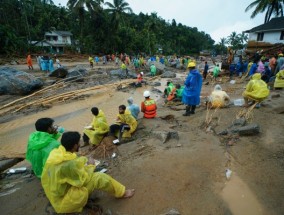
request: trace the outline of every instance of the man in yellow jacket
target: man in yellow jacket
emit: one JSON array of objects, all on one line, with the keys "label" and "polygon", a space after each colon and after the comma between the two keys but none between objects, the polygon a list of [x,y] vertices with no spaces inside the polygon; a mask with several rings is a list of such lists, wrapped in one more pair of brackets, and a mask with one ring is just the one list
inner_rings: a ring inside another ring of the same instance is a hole
[{"label": "man in yellow jacket", "polygon": [[80,134],[77,132],[67,132],[62,135],[61,144],[58,149],[54,149],[49,156],[44,167],[41,180],[45,193],[51,204],[57,213],[71,213],[82,212],[83,209],[87,202],[89,195],[96,189],[108,192],[118,198],[129,198],[133,196],[135,191],[134,189],[126,190],[124,186],[108,175],[103,173],[94,172],[96,166],[87,164],[88,159],[85,157],[78,157],[75,153],[79,148]]},{"label": "man in yellow jacket", "polygon": [[261,79],[261,74],[259,73],[255,73],[252,77],[252,78],[249,82],[246,87],[246,89],[243,93],[243,95],[245,102],[245,106],[248,106],[248,101],[251,100],[255,102],[259,103],[269,96],[269,90],[266,83],[262,80]]},{"label": "man in yellow jacket", "polygon": [[118,137],[120,140],[121,136],[123,138],[127,138],[131,137],[131,134],[136,130],[137,126],[137,122],[135,118],[134,118],[129,110],[127,110],[125,105],[120,105],[119,108],[119,113],[117,116],[116,123],[110,126],[110,135]]},{"label": "man in yellow jacket", "polygon": [[100,110],[96,107],[92,107],[91,111],[94,116],[93,120],[91,125],[85,128],[83,138],[85,144],[89,144],[96,145],[100,143],[105,135],[109,132],[109,127],[107,123],[106,118],[102,110]]}]

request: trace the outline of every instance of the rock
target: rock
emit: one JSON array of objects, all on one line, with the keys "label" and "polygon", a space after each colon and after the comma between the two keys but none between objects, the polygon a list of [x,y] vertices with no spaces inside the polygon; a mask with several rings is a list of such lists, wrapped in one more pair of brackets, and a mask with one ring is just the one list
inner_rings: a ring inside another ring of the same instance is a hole
[{"label": "rock", "polygon": [[163,142],[161,143],[166,143],[167,141],[171,139],[175,139],[178,140],[179,138],[178,132],[176,131],[154,131],[151,133]]},{"label": "rock", "polygon": [[161,83],[159,82],[153,82],[155,83],[152,82],[150,83],[148,83],[148,85],[153,86],[161,86]]},{"label": "rock", "polygon": [[161,78],[175,78],[176,76],[176,74],[170,71],[168,71],[164,72],[161,76]]},{"label": "rock", "polygon": [[272,93],[271,98],[279,98],[280,96],[280,94],[278,93],[277,94],[273,94]]},{"label": "rock", "polygon": [[171,209],[167,212],[161,215],[181,215],[179,211],[178,210],[173,208],[174,209]]},{"label": "rock", "polygon": [[64,78],[67,76],[68,72],[68,70],[66,68],[62,67],[55,69],[54,71],[49,74],[49,77]]},{"label": "rock", "polygon": [[238,128],[235,128],[231,130],[233,134],[234,133],[237,133],[242,136],[249,135],[255,135],[259,133],[260,132],[260,128],[258,124],[252,124]]},{"label": "rock", "polygon": [[244,126],[246,123],[246,119],[245,118],[242,118],[234,120],[233,125],[234,126]]},{"label": "rock", "polygon": [[135,78],[137,77],[136,73],[129,70],[128,69],[128,73],[126,76],[126,70],[117,69],[119,70],[114,70],[110,71],[110,75],[113,76],[118,76],[122,79],[131,78]]},{"label": "rock", "polygon": [[9,159],[1,160],[0,163],[0,172],[1,172],[13,166],[22,160],[23,159],[17,158],[12,158],[14,159]]},{"label": "rock", "polygon": [[69,81],[74,80],[79,81],[83,81],[84,79],[83,77],[87,76],[88,72],[86,68],[85,67],[81,65],[77,65],[76,67],[69,70],[68,69],[68,73],[66,77],[68,80]]},{"label": "rock", "polygon": [[156,74],[158,75],[162,74],[165,70],[165,65],[160,63],[161,62],[152,61],[148,61],[146,65],[147,66],[147,70],[150,71],[150,67],[153,63],[155,66],[157,71]]},{"label": "rock", "polygon": [[0,94],[21,95],[25,95],[31,93],[31,92],[40,88],[44,85],[43,81],[37,78],[32,75],[22,71],[17,70],[13,68],[7,67],[0,67]]},{"label": "rock", "polygon": [[229,133],[228,130],[226,130],[219,132],[218,135],[227,135]]},{"label": "rock", "polygon": [[159,94],[164,93],[162,91],[156,88],[155,88],[151,90],[151,92],[155,92]]}]

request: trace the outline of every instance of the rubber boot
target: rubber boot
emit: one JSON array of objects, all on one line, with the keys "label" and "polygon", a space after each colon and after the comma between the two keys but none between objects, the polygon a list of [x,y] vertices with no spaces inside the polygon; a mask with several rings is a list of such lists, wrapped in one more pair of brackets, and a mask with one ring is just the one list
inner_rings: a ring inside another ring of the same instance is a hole
[{"label": "rubber boot", "polygon": [[190,110],[191,106],[186,106],[186,112],[182,115],[185,116],[190,116]]},{"label": "rubber boot", "polygon": [[191,114],[195,114],[196,105],[192,105],[194,106],[191,106],[191,111],[190,112]]}]

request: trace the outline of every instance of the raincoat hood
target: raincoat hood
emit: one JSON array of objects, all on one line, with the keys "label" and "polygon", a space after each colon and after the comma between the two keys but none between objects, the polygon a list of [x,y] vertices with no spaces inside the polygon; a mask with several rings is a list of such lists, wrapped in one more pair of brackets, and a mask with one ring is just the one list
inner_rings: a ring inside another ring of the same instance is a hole
[{"label": "raincoat hood", "polygon": [[99,110],[99,112],[97,116],[96,117],[96,118],[103,117],[105,116],[104,112],[101,110]]},{"label": "raincoat hood", "polygon": [[50,134],[46,132],[43,132],[37,131],[33,133],[32,133],[29,138],[29,142],[33,143],[35,144],[29,144],[29,146],[28,148],[32,150],[38,150],[47,146],[50,142],[51,141],[55,140],[53,139],[58,139],[60,136],[60,134]]},{"label": "raincoat hood", "polygon": [[218,84],[214,87],[214,91],[222,91],[222,89],[220,85]]},{"label": "raincoat hood", "polygon": [[67,152],[65,148],[63,147],[65,146],[60,145],[58,148],[53,150],[52,153],[53,156],[49,156],[49,158],[46,163],[49,164],[58,164],[64,162],[62,161],[67,161],[75,159],[78,156],[75,153]]},{"label": "raincoat hood", "polygon": [[256,73],[252,76],[252,80],[260,80],[261,78],[261,74],[260,73]]}]

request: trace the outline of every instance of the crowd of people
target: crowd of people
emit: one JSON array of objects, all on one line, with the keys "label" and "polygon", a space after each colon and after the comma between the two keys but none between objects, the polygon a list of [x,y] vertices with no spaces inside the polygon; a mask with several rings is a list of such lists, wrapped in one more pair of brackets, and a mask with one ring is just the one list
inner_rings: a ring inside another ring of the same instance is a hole
[{"label": "crowd of people", "polygon": [[[77,155],[80,145],[81,134],[76,131],[65,132],[54,124],[54,120],[50,118],[41,118],[36,121],[35,126],[36,131],[30,135],[27,148],[26,158],[32,165],[32,169],[35,175],[39,178],[47,197],[57,213],[70,213],[81,212],[86,204],[89,196],[94,190],[102,190],[107,192],[118,198],[128,198],[134,196],[135,189],[126,189],[124,185],[114,179],[110,176],[104,173],[98,172],[92,159],[82,156]],[[140,112],[142,112],[144,120],[152,119],[157,117],[157,105],[155,100],[151,96],[151,91],[145,90],[143,94],[144,99],[140,105],[135,104],[132,97],[127,99],[128,106],[122,104],[118,106],[118,112],[116,120],[113,124],[108,124],[107,120],[103,111],[97,107],[92,107],[91,111],[93,119],[90,125],[84,128],[82,138],[85,145],[98,146],[105,137],[109,136],[121,143],[124,139],[131,138],[138,126]],[[270,92],[267,83],[274,80],[274,87],[279,88],[284,88],[284,61],[283,54],[279,53],[278,57],[264,58],[259,55],[255,56],[253,62],[247,64],[246,68],[241,61],[236,67],[230,66],[230,76],[236,75],[241,76],[247,74],[250,79],[246,86],[243,96],[246,107],[252,104],[258,104],[268,97]],[[205,64],[203,74],[197,69],[196,61],[185,58],[187,61],[188,74],[183,85],[168,81],[163,94],[167,101],[182,102],[185,106],[185,112],[182,116],[190,116],[195,114],[196,108],[200,103],[200,96],[204,80],[206,79],[209,69],[207,62]],[[218,83],[206,101],[207,107],[212,108],[221,108],[230,106],[230,97],[222,88]],[[144,72],[139,72],[139,68],[146,62],[142,56],[133,59],[133,64],[138,74],[137,82],[142,84]],[[149,72],[151,76],[156,76],[155,62],[165,63],[169,58],[155,57],[148,58],[151,64]],[[120,55],[121,63],[121,69],[124,71],[131,62],[129,56]],[[220,73],[220,69],[218,64],[213,68],[213,77],[215,82]],[[111,59],[116,63],[117,56],[113,55],[111,56],[104,56],[103,61],[105,63]],[[99,59],[89,57],[90,66],[99,62]],[[29,68],[32,69],[29,56],[27,60]],[[61,142],[57,141],[61,136]],[[45,61],[41,57],[40,61]]]}]

